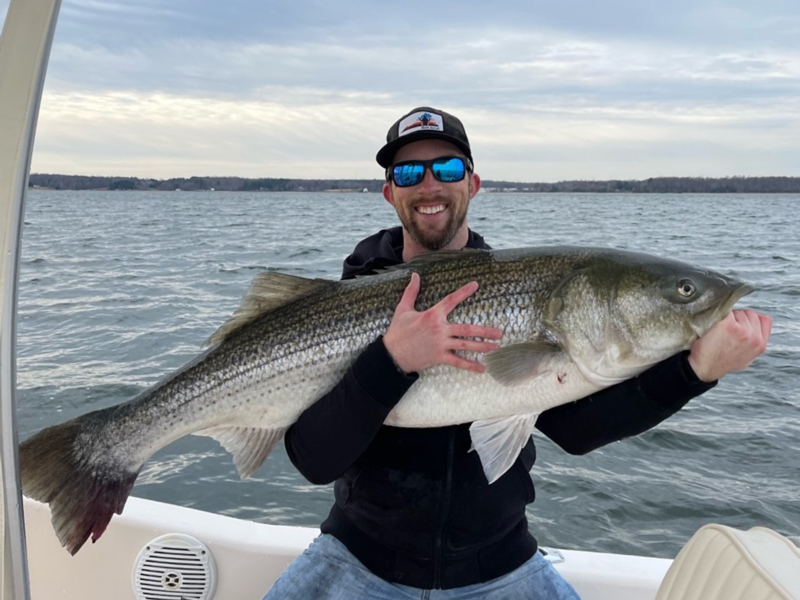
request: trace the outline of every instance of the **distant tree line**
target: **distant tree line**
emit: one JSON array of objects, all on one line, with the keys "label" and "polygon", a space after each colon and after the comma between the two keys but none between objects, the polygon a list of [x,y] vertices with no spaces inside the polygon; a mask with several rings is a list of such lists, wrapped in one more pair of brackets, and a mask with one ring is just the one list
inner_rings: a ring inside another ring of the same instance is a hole
[{"label": "distant tree line", "polygon": [[170,191],[174,190],[195,191],[310,191],[365,190],[379,192],[382,188],[383,180],[315,180],[276,178],[266,178],[250,179],[238,177],[204,177],[174,178],[165,180],[130,177],[112,177],[47,174],[31,174],[28,186],[61,190],[151,190]]},{"label": "distant tree line", "polygon": [[556,193],[563,192],[581,193],[585,192],[594,193],[800,193],[800,177],[736,177],[714,178],[684,177],[663,177],[640,180],[617,180],[597,181],[589,180],[563,181],[555,183],[525,183],[484,181],[482,187],[488,191],[545,192]]},{"label": "distant tree line", "polygon": [[[42,174],[31,174],[29,186],[61,190],[121,190],[250,191],[295,192],[358,191],[380,192],[384,181],[375,179],[370,180],[261,178],[253,179],[235,177],[203,177],[175,178],[163,180],[128,177],[112,177]],[[640,180],[613,180],[603,181],[581,180],[552,183],[532,183],[483,180],[482,186],[486,192],[613,193],[800,193],[800,177],[736,177],[714,178],[684,177],[663,177]]]}]

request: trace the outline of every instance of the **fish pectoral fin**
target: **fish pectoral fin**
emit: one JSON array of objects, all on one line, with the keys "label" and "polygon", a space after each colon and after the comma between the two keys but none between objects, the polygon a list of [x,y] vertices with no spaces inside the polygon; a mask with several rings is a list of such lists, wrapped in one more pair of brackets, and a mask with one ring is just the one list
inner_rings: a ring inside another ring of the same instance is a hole
[{"label": "fish pectoral fin", "polygon": [[222,341],[233,333],[262,315],[283,305],[307,293],[324,287],[336,285],[335,281],[320,279],[312,279],[276,272],[265,272],[256,276],[247,291],[239,307],[229,319],[206,341],[204,345],[212,345]]},{"label": "fish pectoral fin", "polygon": [[564,353],[562,346],[543,341],[517,344],[506,346],[487,354],[484,358],[484,364],[489,375],[503,385],[508,386],[517,385],[550,372],[553,359],[562,357]]},{"label": "fish pectoral fin", "polygon": [[241,478],[247,479],[261,466],[274,447],[284,435],[288,427],[273,429],[255,428],[235,426],[216,426],[193,433],[197,435],[211,437],[217,441],[229,452],[233,455],[234,464]]},{"label": "fish pectoral fin", "polygon": [[513,465],[522,449],[528,443],[539,413],[518,415],[507,418],[476,421],[469,427],[474,450],[478,453],[488,482],[493,483],[498,479]]}]

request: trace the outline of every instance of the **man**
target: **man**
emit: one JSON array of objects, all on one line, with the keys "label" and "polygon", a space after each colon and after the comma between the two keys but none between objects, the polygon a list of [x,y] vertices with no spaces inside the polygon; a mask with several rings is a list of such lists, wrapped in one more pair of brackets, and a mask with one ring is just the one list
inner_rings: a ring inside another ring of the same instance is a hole
[{"label": "man", "polygon": [[[293,463],[311,483],[335,483],[335,503],[321,527],[322,534],[285,572],[265,599],[341,600],[406,598],[508,600],[577,599],[577,594],[542,557],[528,528],[524,507],[535,498],[529,472],[536,457],[531,438],[512,468],[489,486],[476,453],[470,451],[469,424],[429,429],[402,429],[382,425],[385,418],[424,369],[440,363],[481,373],[485,369],[479,360],[469,360],[453,351],[486,353],[496,348],[503,332],[494,328],[448,322],[448,313],[477,290],[479,281],[463,286],[423,313],[415,310],[420,277],[413,275],[384,336],[370,344],[335,388],[307,410],[286,434],[286,448]],[[344,265],[343,278],[372,274],[383,267],[408,261],[424,252],[488,247],[481,236],[467,228],[468,204],[480,188],[480,179],[473,169],[470,144],[461,121],[444,111],[422,106],[401,117],[388,131],[386,144],[378,153],[377,162],[386,169],[385,199],[394,207],[403,226],[376,233],[359,243]],[[710,389],[721,375],[745,367],[765,350],[771,327],[771,319],[749,310],[733,312],[693,345],[690,351],[670,358],[637,377],[579,401],[548,410],[539,417],[536,427],[569,453],[583,454],[606,444],[645,431],[676,412],[692,398]]]}]

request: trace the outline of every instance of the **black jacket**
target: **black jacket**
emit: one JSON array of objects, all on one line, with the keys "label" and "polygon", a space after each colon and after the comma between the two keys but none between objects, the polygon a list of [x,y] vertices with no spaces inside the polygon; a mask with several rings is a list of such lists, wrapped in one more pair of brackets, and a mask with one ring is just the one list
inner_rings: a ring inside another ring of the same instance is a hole
[{"label": "black jacket", "polygon": [[[429,429],[406,429],[382,425],[385,418],[417,378],[416,374],[404,375],[396,368],[380,337],[361,354],[340,383],[306,411],[287,432],[285,445],[292,462],[311,483],[335,482],[335,503],[320,529],[337,537],[370,570],[385,580],[424,589],[460,587],[494,579],[515,569],[534,555],[538,544],[529,531],[524,507],[534,500],[534,488],[529,473],[537,455],[532,437],[511,469],[489,486],[476,453],[470,451],[469,424]],[[678,411],[689,400],[714,386],[697,380],[684,353],[660,363],[639,376],[578,401],[542,412],[535,426],[570,454],[583,454],[614,441],[644,432]],[[344,262],[343,278],[374,273],[384,267],[402,262],[403,231],[398,227],[378,233],[362,241]],[[489,249],[482,237],[471,231],[467,247]]]}]

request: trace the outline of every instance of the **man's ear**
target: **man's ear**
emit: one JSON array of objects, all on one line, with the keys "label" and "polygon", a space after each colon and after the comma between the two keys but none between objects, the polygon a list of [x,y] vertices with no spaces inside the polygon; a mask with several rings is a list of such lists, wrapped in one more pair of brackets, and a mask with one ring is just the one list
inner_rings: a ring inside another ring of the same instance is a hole
[{"label": "man's ear", "polygon": [[386,201],[390,203],[393,207],[395,204],[393,198],[391,187],[390,183],[386,182],[388,183],[384,183],[383,190],[383,195]]},{"label": "man's ear", "polygon": [[480,189],[481,185],[481,180],[479,175],[475,173],[470,175],[470,200],[477,194]]}]

